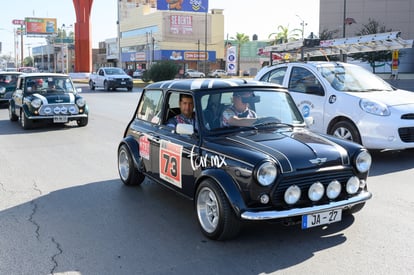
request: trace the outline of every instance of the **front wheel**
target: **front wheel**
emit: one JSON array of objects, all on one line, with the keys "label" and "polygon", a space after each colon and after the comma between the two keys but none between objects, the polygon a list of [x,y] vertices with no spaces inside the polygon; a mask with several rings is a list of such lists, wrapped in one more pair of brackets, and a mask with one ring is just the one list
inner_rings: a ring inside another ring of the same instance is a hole
[{"label": "front wheel", "polygon": [[23,109],[21,112],[20,121],[22,128],[26,130],[29,129],[31,129],[33,126],[33,121],[30,120],[26,115]]},{"label": "front wheel", "polygon": [[136,185],[140,185],[144,180],[145,176],[136,169],[133,159],[128,147],[124,144],[123,143],[118,150],[118,171],[121,179],[124,184],[130,186]]},{"label": "front wheel", "polygon": [[229,203],[222,189],[211,179],[207,179],[201,183],[197,190],[195,204],[198,220],[202,233],[209,238],[215,240],[222,240],[234,238],[240,232],[241,225]]},{"label": "front wheel", "polygon": [[80,127],[84,127],[85,126],[88,124],[88,117],[83,117],[76,121],[78,126]]},{"label": "front wheel", "polygon": [[351,122],[344,120],[345,121],[340,121],[335,124],[331,129],[329,133],[330,135],[357,143],[362,144],[362,141],[359,133],[357,128]]},{"label": "front wheel", "polygon": [[104,90],[109,91],[112,89],[109,87],[109,84],[106,80],[104,83]]}]

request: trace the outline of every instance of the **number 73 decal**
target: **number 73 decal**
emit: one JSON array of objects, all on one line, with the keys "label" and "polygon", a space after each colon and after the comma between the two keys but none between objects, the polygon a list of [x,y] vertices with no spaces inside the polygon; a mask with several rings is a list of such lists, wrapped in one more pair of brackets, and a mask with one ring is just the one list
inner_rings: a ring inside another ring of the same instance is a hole
[{"label": "number 73 decal", "polygon": [[182,157],[182,151],[183,147],[179,145],[163,140],[161,140],[160,145],[159,164],[159,168],[160,178],[182,189],[181,173]]}]

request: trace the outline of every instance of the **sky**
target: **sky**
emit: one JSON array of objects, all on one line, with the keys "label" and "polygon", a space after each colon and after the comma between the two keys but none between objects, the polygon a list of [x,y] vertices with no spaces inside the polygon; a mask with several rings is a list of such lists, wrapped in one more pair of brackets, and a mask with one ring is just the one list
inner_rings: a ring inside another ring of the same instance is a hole
[{"label": "sky", "polygon": [[[311,32],[318,34],[319,30],[319,0],[256,0],[251,2],[246,0],[209,0],[209,9],[224,9],[225,37],[234,37],[238,33],[243,33],[251,38],[256,33],[259,40],[267,40],[269,34],[278,32],[278,25],[287,26],[291,29],[302,29],[301,23],[305,22],[304,33],[306,38]],[[56,18],[58,27],[63,25],[67,26],[74,25],[76,18],[72,0],[12,0],[3,5],[0,20],[0,40],[2,44],[2,55],[6,54],[14,56],[13,37],[13,29],[18,26],[12,24],[13,19],[23,19],[27,17]],[[92,47],[98,47],[98,43],[109,38],[117,37],[117,0],[94,0],[92,5],[91,20]],[[24,38],[24,56],[28,55],[29,48],[47,44],[44,38]]]}]

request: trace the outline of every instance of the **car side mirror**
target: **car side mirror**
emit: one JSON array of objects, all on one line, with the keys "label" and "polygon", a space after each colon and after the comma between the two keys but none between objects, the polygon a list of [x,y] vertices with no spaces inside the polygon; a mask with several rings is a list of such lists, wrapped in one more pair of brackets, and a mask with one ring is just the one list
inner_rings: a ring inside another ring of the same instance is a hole
[{"label": "car side mirror", "polygon": [[194,133],[194,129],[193,125],[189,124],[179,123],[176,126],[176,132],[177,134],[188,135],[192,135]]},{"label": "car side mirror", "polygon": [[304,119],[307,126],[309,127],[314,124],[314,118],[312,117],[307,117]]}]

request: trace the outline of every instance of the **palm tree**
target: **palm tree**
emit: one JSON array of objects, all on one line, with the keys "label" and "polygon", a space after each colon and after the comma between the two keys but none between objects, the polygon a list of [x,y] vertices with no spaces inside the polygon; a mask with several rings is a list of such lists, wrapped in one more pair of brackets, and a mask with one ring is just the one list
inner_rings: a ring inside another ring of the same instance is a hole
[{"label": "palm tree", "polygon": [[293,40],[297,40],[301,35],[302,34],[302,30],[301,29],[297,29],[289,30],[289,24],[288,26],[284,26],[280,25],[277,27],[278,31],[277,33],[273,33],[269,34],[268,38],[270,39],[273,36],[275,36],[273,44],[277,44],[286,43]]},{"label": "palm tree", "polygon": [[236,40],[238,44],[237,55],[237,75],[239,75],[240,71],[240,50],[243,44],[244,44],[250,41],[250,40],[249,36],[244,34],[245,33],[236,33],[236,37],[231,37],[232,40]]}]

